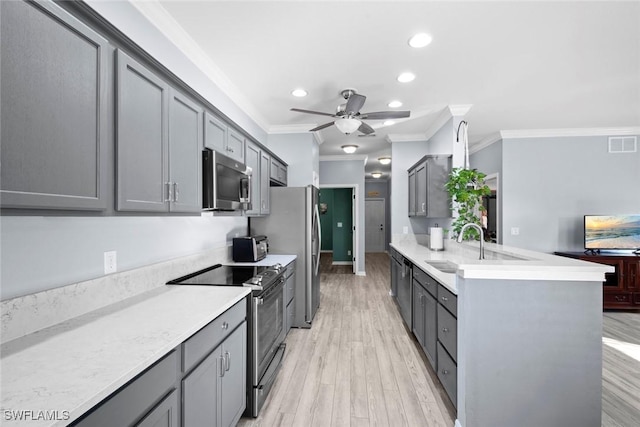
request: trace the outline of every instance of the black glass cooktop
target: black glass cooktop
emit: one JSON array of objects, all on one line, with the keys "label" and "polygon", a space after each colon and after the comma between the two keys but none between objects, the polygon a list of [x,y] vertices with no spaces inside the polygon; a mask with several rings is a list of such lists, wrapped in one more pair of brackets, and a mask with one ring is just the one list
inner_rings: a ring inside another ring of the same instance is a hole
[{"label": "black glass cooktop", "polygon": [[280,265],[270,266],[223,266],[219,264],[212,266],[188,275],[166,282],[170,285],[194,285],[227,286],[247,286],[256,291],[266,289],[273,283],[282,272]]}]

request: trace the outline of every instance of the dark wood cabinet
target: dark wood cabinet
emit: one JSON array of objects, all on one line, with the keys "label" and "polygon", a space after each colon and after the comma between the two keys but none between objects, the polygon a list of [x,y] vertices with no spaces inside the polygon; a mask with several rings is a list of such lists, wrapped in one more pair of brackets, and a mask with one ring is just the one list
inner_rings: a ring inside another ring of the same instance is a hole
[{"label": "dark wood cabinet", "polygon": [[588,254],[581,252],[557,252],[554,254],[596,263],[610,265],[616,268],[614,272],[605,274],[605,280],[603,283],[603,309],[640,309],[640,256],[632,254]]}]

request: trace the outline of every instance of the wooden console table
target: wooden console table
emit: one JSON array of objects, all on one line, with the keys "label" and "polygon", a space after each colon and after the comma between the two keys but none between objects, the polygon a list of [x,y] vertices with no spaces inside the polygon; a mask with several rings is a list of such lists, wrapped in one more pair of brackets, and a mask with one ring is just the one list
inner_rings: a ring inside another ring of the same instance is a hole
[{"label": "wooden console table", "polygon": [[640,310],[640,256],[632,254],[610,254],[606,253],[596,254],[589,254],[582,252],[555,252],[555,255],[564,256],[597,263],[610,265],[615,267],[615,273],[606,273],[606,279],[603,283],[603,309],[636,309]]}]

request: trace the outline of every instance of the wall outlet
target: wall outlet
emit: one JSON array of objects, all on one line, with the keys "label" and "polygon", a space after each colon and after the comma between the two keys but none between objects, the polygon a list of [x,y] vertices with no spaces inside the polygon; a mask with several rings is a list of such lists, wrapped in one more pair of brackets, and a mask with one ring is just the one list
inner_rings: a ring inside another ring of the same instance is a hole
[{"label": "wall outlet", "polygon": [[337,225],[338,228],[342,228],[343,224],[342,222],[338,222]]},{"label": "wall outlet", "polygon": [[104,252],[104,274],[108,274],[115,273],[117,270],[117,252],[115,251],[107,251],[109,252]]},{"label": "wall outlet", "polygon": [[515,236],[519,235],[519,227],[512,227],[511,230],[511,235]]}]

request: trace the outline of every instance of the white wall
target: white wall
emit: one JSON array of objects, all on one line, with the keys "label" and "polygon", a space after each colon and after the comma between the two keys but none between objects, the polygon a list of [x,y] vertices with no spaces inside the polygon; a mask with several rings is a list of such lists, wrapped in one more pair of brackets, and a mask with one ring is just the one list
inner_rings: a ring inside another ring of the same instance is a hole
[{"label": "white wall", "polygon": [[295,187],[300,187],[310,185],[318,186],[317,178],[319,174],[319,146],[312,133],[308,132],[301,134],[269,134],[267,141],[267,147],[274,152],[284,161],[288,164],[288,186]]},{"label": "white wall", "polygon": [[358,208],[357,227],[358,235],[357,264],[356,269],[358,274],[365,274],[365,268],[364,243],[365,236],[364,223],[364,205],[365,191],[364,168],[364,160],[320,160],[320,185],[323,186],[335,184],[339,187],[345,185],[357,185],[358,189],[357,210]]}]

